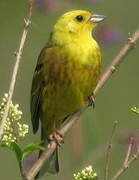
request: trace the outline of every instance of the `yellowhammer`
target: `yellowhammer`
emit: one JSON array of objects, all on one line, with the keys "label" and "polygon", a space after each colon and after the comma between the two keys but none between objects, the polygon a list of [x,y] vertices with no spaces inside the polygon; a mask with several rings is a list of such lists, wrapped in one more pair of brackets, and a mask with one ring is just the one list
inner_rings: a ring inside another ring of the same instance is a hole
[{"label": "yellowhammer", "polygon": [[[98,43],[93,39],[92,35],[92,31],[97,23],[101,22],[104,18],[104,16],[90,13],[91,12],[80,10],[77,10],[68,12],[61,16],[55,25],[51,34],[50,38],[48,42],[41,52],[38,59],[33,78],[31,93],[31,117],[33,128],[33,132],[36,133],[39,127],[39,119],[41,123],[41,138],[43,141],[45,146],[50,142],[50,133],[56,142],[59,146],[61,143],[58,136],[61,136],[59,129],[60,129],[61,125],[65,118],[75,112],[84,108],[85,102],[88,98],[95,88],[98,82],[101,70],[102,62],[102,58],[100,49]],[[58,160],[57,149],[47,161],[45,165],[45,171],[51,173],[57,173],[59,170]]]}]

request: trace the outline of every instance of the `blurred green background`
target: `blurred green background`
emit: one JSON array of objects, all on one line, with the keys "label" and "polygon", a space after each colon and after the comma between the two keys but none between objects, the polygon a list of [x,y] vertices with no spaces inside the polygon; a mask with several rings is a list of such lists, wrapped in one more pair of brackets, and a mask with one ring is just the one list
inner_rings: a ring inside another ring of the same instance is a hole
[{"label": "blurred green background", "polygon": [[[104,179],[104,170],[106,145],[111,133],[115,119],[119,122],[113,143],[113,148],[111,156],[109,175],[113,176],[115,172],[119,169],[123,161],[127,148],[128,140],[131,135],[135,136],[135,140],[134,151],[139,144],[139,116],[131,112],[130,107],[139,106],[139,45],[138,47],[127,56],[124,62],[101,91],[98,94],[96,100],[96,109],[90,108],[82,115],[82,120],[78,122],[68,134],[65,139],[65,143],[60,149],[59,155],[60,165],[60,173],[55,176],[46,176],[41,179],[43,180],[47,179],[52,180],[69,180],[73,179],[72,174],[91,164],[98,174],[100,179]],[[112,60],[127,41],[128,36],[128,32],[134,33],[134,31],[138,28],[139,10],[139,0],[124,0],[120,1],[104,0],[69,0],[65,1],[59,0],[46,0],[44,3],[39,0],[35,2],[32,17],[32,23],[27,38],[22,58],[13,100],[15,103],[19,103],[23,113],[23,121],[30,125],[30,130],[22,145],[38,141],[40,137],[40,134],[33,135],[30,120],[30,112],[29,108],[30,94],[30,90],[33,72],[36,64],[37,58],[42,48],[47,41],[53,26],[60,15],[66,11],[76,9],[80,9],[89,10],[107,16],[106,24],[99,28],[98,26],[98,32],[104,33],[104,37],[97,33],[98,39],[103,42],[102,47],[103,57],[104,61],[103,70],[110,64]],[[8,91],[11,76],[15,61],[14,53],[18,48],[19,43],[22,31],[23,31],[23,20],[27,13],[28,4],[28,0],[0,0],[0,60],[1,64],[0,69],[0,82],[1,86],[0,91],[0,96],[2,97],[4,93]],[[13,153],[4,148],[0,148],[0,180],[21,180],[17,162]],[[138,169],[139,165],[139,161],[138,159],[131,168],[118,179],[121,180],[138,180],[139,176]],[[110,33],[112,37],[109,37]]]}]

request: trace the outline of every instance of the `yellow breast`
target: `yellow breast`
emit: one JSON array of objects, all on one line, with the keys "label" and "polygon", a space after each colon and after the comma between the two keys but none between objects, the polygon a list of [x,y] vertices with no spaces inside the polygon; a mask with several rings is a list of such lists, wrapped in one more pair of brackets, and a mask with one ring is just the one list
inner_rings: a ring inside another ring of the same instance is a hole
[{"label": "yellow breast", "polygon": [[96,42],[95,41],[93,47],[91,41],[89,46],[84,44],[77,46],[77,44],[73,43],[72,46],[69,44],[65,46],[56,46],[51,48],[47,50],[45,57],[45,65],[43,71],[45,77],[46,85],[43,91],[42,101],[43,107],[43,112],[46,112],[47,117],[51,118],[54,114],[58,119],[62,119],[66,116],[78,110],[83,108],[85,104],[84,103],[87,98],[93,91],[97,83],[99,78],[102,61],[100,50]]}]

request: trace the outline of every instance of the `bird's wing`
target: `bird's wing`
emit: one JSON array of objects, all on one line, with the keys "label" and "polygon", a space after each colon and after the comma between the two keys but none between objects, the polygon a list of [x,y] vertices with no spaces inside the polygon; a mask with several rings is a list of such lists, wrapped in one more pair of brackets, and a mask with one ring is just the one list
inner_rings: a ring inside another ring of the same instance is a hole
[{"label": "bird's wing", "polygon": [[31,113],[31,119],[33,127],[33,132],[36,133],[39,127],[40,110],[41,110],[40,104],[40,100],[44,86],[45,82],[44,84],[44,77],[42,72],[44,61],[44,54],[46,53],[47,49],[53,47],[48,43],[41,52],[39,58],[38,56],[38,60],[33,77],[31,92],[31,103],[30,107]]}]

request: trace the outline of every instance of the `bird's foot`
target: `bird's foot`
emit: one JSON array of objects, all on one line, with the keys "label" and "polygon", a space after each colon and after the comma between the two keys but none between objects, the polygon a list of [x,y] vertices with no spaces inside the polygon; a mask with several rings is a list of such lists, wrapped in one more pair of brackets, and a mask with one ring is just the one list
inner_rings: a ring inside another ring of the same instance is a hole
[{"label": "bird's foot", "polygon": [[94,109],[95,107],[95,100],[93,92],[88,98],[89,102],[89,106],[93,106]]},{"label": "bird's foot", "polygon": [[63,136],[59,130],[56,129],[55,128],[50,136],[50,139],[55,141],[58,146],[61,146],[64,141],[63,140]]}]

